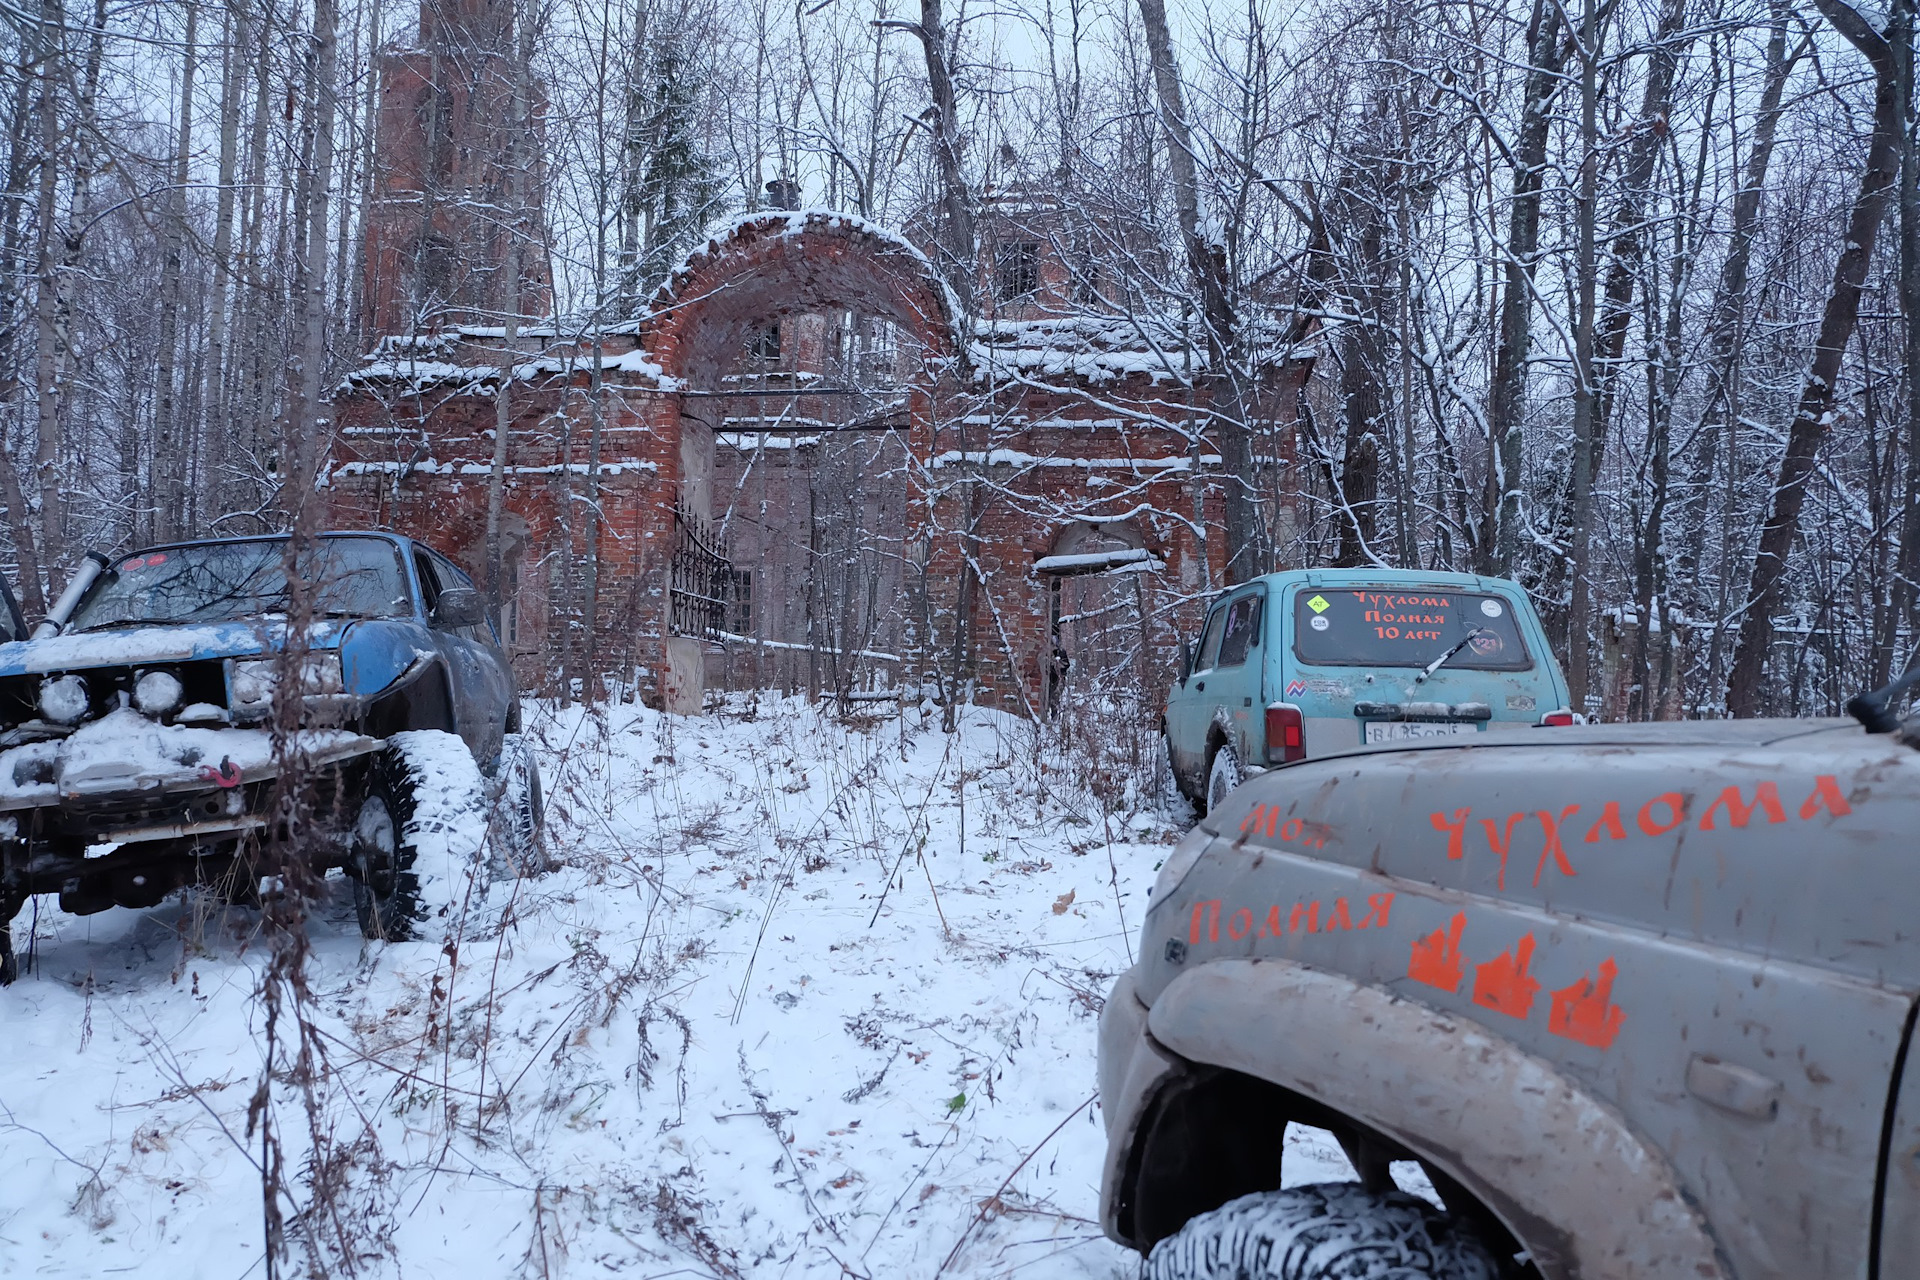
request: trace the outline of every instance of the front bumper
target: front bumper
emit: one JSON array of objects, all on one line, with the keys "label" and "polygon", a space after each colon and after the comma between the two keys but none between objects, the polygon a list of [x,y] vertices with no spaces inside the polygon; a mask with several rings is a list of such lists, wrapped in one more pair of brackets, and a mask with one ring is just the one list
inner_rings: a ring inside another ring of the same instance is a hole
[{"label": "front bumper", "polygon": [[98,846],[231,844],[246,833],[266,826],[274,783],[289,760],[299,760],[302,768],[325,774],[379,749],[378,739],[342,730],[300,730],[277,742],[270,729],[169,727],[122,708],[61,738],[27,743],[0,752],[0,851],[5,853],[7,888],[18,893],[26,882],[67,881],[78,866],[110,855]]},{"label": "front bumper", "polygon": [[1122,974],[1109,994],[1100,1019],[1097,1066],[1100,1103],[1108,1138],[1100,1198],[1100,1222],[1107,1236],[1124,1246],[1139,1247],[1126,1231],[1124,1200],[1132,1179],[1133,1149],[1152,1099],[1168,1078],[1183,1069],[1185,1063],[1153,1040],[1147,1029],[1149,1007],[1139,998],[1132,972]]}]

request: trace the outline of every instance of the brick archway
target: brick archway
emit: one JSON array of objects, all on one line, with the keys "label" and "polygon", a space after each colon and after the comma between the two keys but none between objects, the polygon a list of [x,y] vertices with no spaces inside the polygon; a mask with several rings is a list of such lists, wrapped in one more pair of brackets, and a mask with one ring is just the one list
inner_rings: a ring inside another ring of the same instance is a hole
[{"label": "brick archway", "polygon": [[[689,410],[688,397],[727,395],[723,380],[738,364],[755,330],[769,321],[841,308],[886,319],[898,327],[922,354],[922,375],[909,388],[908,432],[915,455],[925,455],[932,410],[957,356],[953,300],[924,255],[907,241],[853,216],[825,211],[749,215],[688,257],[656,291],[639,326],[638,340],[666,395],[649,425],[671,442],[663,452],[673,465],[670,522],[695,521],[703,530],[712,518],[715,440],[712,424]],[[696,711],[704,698],[705,646],[697,636],[675,634],[676,569],[668,567],[661,692],[668,708]],[[669,522],[653,531],[657,544],[671,538],[684,547],[686,530]]]},{"label": "brick archway", "polygon": [[954,355],[952,299],[923,254],[905,240],[845,213],[809,212],[748,215],[687,259],[656,292],[640,327],[640,344],[664,376],[691,390],[712,391],[735,361],[756,323],[842,305],[886,317],[939,357]]}]

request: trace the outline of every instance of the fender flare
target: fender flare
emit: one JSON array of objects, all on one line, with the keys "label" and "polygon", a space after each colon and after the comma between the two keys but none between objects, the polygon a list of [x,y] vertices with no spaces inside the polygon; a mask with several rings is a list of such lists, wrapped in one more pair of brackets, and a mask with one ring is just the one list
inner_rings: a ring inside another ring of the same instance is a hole
[{"label": "fender flare", "polygon": [[1151,1039],[1186,1060],[1236,1070],[1290,1090],[1381,1131],[1452,1176],[1506,1223],[1550,1280],[1732,1280],[1732,1272],[1669,1163],[1614,1110],[1550,1064],[1480,1026],[1351,978],[1280,959],[1214,961],[1178,976],[1156,999],[1146,1017]]},{"label": "fender flare", "polygon": [[[365,722],[381,734],[416,729],[436,729],[457,733],[457,711],[452,693],[451,674],[443,657],[437,653],[420,653],[393,682],[366,700]],[[393,717],[396,722],[390,725],[373,723],[383,717]],[[423,691],[433,704],[430,708],[420,705]],[[423,690],[422,684],[431,681],[432,689]]]}]

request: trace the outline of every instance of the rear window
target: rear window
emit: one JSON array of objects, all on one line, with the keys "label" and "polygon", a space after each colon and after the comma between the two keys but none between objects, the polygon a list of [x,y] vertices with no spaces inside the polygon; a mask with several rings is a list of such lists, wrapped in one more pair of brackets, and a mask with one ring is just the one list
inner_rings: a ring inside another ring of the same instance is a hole
[{"label": "rear window", "polygon": [[1302,589],[1294,596],[1294,651],[1300,661],[1313,664],[1419,668],[1426,666],[1462,640],[1468,641],[1445,665],[1446,669],[1525,670],[1534,665],[1516,624],[1512,603],[1495,595],[1435,589]]}]

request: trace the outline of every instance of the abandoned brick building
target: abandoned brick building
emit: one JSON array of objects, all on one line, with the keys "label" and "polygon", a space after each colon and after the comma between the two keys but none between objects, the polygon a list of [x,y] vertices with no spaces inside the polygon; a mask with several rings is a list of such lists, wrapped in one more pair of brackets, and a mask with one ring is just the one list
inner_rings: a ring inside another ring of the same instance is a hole
[{"label": "abandoned brick building", "polygon": [[[482,267],[464,297],[420,269],[459,228],[442,213],[463,179],[437,156],[463,156],[462,112],[438,107],[416,51],[387,58],[378,148],[395,154],[365,248],[372,354],[339,388],[324,492],[336,523],[369,521],[426,537],[483,575],[491,492],[500,485],[501,629],[530,685],[570,678],[620,678],[675,709],[697,711],[708,688],[774,686],[854,697],[907,687],[1043,714],[1067,689],[1163,689],[1179,641],[1224,568],[1218,459],[1203,437],[1205,353],[1177,319],[1105,307],[1067,259],[1072,247],[1049,200],[1007,191],[987,197],[981,214],[980,316],[968,323],[914,239],[829,210],[774,210],[739,217],[686,259],[625,322],[594,327],[556,318],[521,326],[509,352],[498,313],[498,237],[453,245],[453,259]],[[545,298],[545,269],[523,255],[520,297]],[[504,388],[509,431],[497,475],[494,429]]]}]

